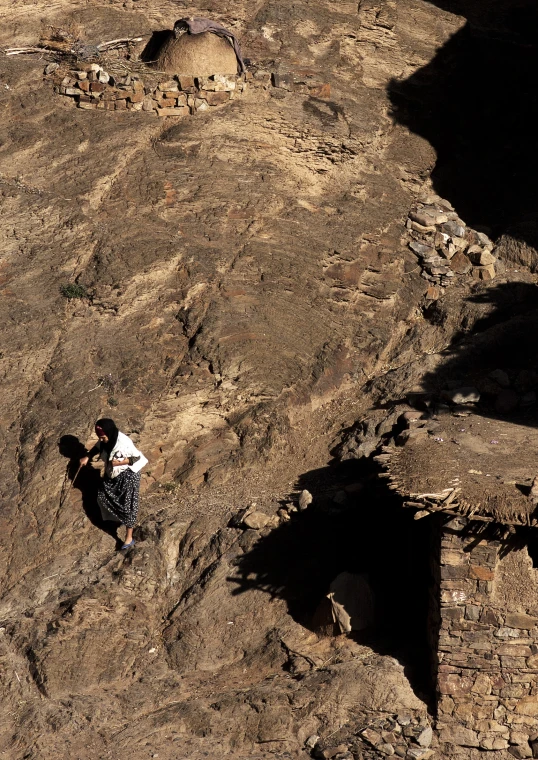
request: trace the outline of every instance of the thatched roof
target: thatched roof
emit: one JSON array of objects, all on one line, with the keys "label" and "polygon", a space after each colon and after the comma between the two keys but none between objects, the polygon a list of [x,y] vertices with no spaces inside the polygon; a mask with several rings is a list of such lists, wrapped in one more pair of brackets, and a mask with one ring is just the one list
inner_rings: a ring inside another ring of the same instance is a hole
[{"label": "thatched roof", "polygon": [[447,413],[440,417],[433,431],[417,424],[401,438],[404,445],[386,447],[376,459],[383,466],[391,488],[404,497],[406,506],[420,510],[420,515],[437,512],[463,516],[473,520],[511,525],[538,526],[538,513],[534,497],[533,480],[538,471],[538,436],[533,428],[515,424],[505,420],[487,419],[474,415],[467,417],[456,417]]}]

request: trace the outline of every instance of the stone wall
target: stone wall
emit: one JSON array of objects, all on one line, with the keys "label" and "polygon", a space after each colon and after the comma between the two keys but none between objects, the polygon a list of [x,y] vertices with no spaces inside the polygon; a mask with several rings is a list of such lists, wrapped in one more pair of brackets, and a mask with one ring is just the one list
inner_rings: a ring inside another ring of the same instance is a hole
[{"label": "stone wall", "polygon": [[[455,518],[443,527],[441,538],[440,567],[440,630],[438,648],[438,725],[440,741],[467,747],[479,747],[485,750],[508,750],[515,758],[538,757],[538,608],[529,610],[528,603],[521,603],[518,610],[495,590],[501,581],[503,560],[499,558],[500,543],[479,541],[473,536],[464,537],[465,519]],[[531,561],[525,552],[526,561],[520,564],[522,577],[515,581],[527,586],[524,574],[534,575]]]},{"label": "stone wall", "polygon": [[56,64],[51,64],[45,68],[45,76],[53,80],[56,93],[73,99],[79,108],[93,110],[136,111],[155,112],[159,116],[186,116],[215,107],[223,105],[243,92],[246,86],[246,76],[232,76],[216,74],[208,77],[177,76],[163,75],[157,77],[150,71],[145,77],[143,72],[124,72],[120,75],[107,71],[101,66],[95,63],[78,65],[74,68],[66,70]]}]

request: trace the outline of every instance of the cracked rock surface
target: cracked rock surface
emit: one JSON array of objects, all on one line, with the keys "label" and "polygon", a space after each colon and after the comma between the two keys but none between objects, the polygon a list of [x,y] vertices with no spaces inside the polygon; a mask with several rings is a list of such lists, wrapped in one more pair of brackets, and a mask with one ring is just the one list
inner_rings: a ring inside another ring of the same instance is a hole
[{"label": "cracked rock surface", "polygon": [[[374,402],[384,404],[417,387],[455,335],[487,316],[487,301],[468,302],[469,294],[518,280],[529,298],[536,278],[523,254],[534,249],[506,231],[503,246],[512,250],[511,262],[493,282],[458,277],[446,293],[429,293],[405,226],[409,213],[435,194],[429,178],[437,157],[430,141],[396,117],[389,86],[425,68],[467,20],[423,0],[342,2],[224,1],[193,5],[165,0],[36,3],[25,0],[2,7],[1,47],[35,44],[44,28],[76,26],[88,44],[170,28],[179,15],[208,15],[232,28],[259,74],[258,83],[224,108],[185,119],[157,119],[145,113],[76,110],[43,79],[44,60],[38,56],[0,56],[0,295],[2,425],[0,432],[0,755],[12,758],[117,758],[306,758],[335,746],[328,739],[340,731],[353,758],[386,756],[359,737],[375,716],[377,729],[390,735],[393,715],[406,713],[423,732],[429,725],[425,695],[411,685],[404,664],[370,643],[322,635],[293,604],[312,593],[307,574],[290,596],[261,569],[241,571],[259,541],[275,531],[296,531],[296,508],[285,509],[305,473],[325,469],[333,451],[343,460],[369,455],[393,425],[379,409],[356,428]],[[86,468],[71,487],[74,471],[58,441],[68,435],[87,445],[99,416],[112,416],[148,457],[136,550],[121,556],[95,516],[96,469]],[[351,509],[362,484],[347,480],[339,498]],[[432,757],[437,748],[410,741],[411,757]],[[246,510],[268,516],[249,527],[236,518]],[[60,289],[79,284],[82,298],[66,298]],[[316,514],[316,492],[303,515]],[[340,509],[336,498],[323,514]]]}]

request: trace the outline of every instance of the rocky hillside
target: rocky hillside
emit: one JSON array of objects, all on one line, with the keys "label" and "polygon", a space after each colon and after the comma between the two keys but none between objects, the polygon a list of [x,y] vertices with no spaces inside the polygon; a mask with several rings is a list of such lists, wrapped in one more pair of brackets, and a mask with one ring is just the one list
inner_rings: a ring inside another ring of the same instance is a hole
[{"label": "rocky hillside", "polygon": [[[472,353],[475,330],[488,351],[499,332],[521,337],[534,314],[535,254],[534,153],[528,145],[536,101],[529,96],[536,49],[527,32],[532,19],[530,3],[447,2],[364,0],[358,3],[210,0],[197,6],[165,0],[20,2],[2,7],[1,51],[57,36],[88,46],[119,38],[142,37],[130,53],[136,60],[153,35],[186,15],[211,16],[235,31],[250,62],[246,90],[224,106],[179,118],[138,110],[88,110],[56,92],[45,70],[58,53],[0,54],[1,332],[2,414],[1,451],[0,757],[41,759],[56,758],[289,758],[433,757],[472,750],[442,747],[428,729],[432,719],[427,669],[403,622],[410,609],[419,631],[424,601],[420,593],[404,604],[401,588],[421,575],[395,537],[381,535],[388,521],[416,541],[394,498],[383,491],[367,458],[391,430],[411,391],[445,386],[447,361],[458,378]],[[86,469],[71,486],[80,447],[92,441],[94,420],[111,415],[148,456],[136,550],[123,557],[95,514],[96,469]],[[314,616],[336,575],[375,569],[385,603],[383,632],[370,639],[332,635]],[[534,371],[523,352],[486,370]],[[532,377],[516,391],[515,411],[534,387]],[[297,497],[304,488],[313,493],[313,504],[300,511]]]}]

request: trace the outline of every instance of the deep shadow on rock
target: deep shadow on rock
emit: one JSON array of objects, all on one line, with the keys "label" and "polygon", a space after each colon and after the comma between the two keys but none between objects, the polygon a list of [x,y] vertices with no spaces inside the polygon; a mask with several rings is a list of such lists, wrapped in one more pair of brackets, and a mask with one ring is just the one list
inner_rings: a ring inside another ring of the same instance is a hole
[{"label": "deep shadow on rock", "polygon": [[449,199],[463,219],[476,228],[487,227],[497,239],[504,232],[533,247],[538,243],[537,208],[538,193],[535,178],[538,167],[538,159],[534,146],[534,127],[538,113],[538,100],[534,97],[537,54],[535,33],[538,19],[536,4],[527,0],[504,0],[494,3],[435,0],[434,4],[446,10],[465,15],[469,22],[437,52],[433,60],[404,81],[393,80],[389,88],[395,119],[428,140],[437,151],[438,159],[432,178],[435,190],[443,197]]},{"label": "deep shadow on rock", "polygon": [[[347,462],[305,473],[297,484],[298,490],[306,488],[314,494],[314,502],[306,511],[292,513],[291,519],[257,540],[250,550],[236,560],[237,573],[228,580],[236,585],[235,595],[256,587],[286,601],[291,616],[302,625],[318,632],[316,613],[335,577],[343,572],[365,574],[371,585],[375,600],[375,627],[350,635],[380,654],[393,656],[405,666],[405,673],[416,693],[427,701],[431,697],[430,660],[428,645],[427,605],[430,576],[428,553],[430,539],[428,522],[416,523],[409,512],[401,508],[401,501],[378,479],[375,465],[369,460]],[[335,494],[358,480],[365,484],[358,495],[350,495],[342,505],[334,501]]]},{"label": "deep shadow on rock", "polygon": [[83,510],[90,521],[93,525],[114,538],[120,547],[122,543],[117,535],[117,524],[112,522],[103,520],[97,502],[97,496],[101,479],[99,471],[90,465],[85,466],[79,469],[79,460],[88,453],[87,449],[76,436],[66,434],[61,437],[58,443],[59,454],[69,459],[67,466],[66,479],[62,493],[62,499],[65,498],[65,488],[75,488],[81,492]]},{"label": "deep shadow on rock", "polygon": [[[333,452],[344,459],[370,455],[378,446],[401,433],[404,428],[397,424],[401,414],[413,407],[424,415],[423,421],[434,420],[439,411],[452,411],[463,416],[470,414],[506,420],[531,428],[538,424],[538,329],[537,286],[531,281],[518,281],[486,286],[480,285],[461,303],[456,304],[447,297],[431,304],[423,313],[430,322],[443,329],[448,328],[446,333],[451,339],[448,347],[437,353],[432,352],[378,377],[365,388],[373,400],[372,407],[358,422],[342,432],[342,442]],[[479,395],[479,403],[471,402],[467,407],[457,402],[458,390],[468,388]]]},{"label": "deep shadow on rock", "polygon": [[427,372],[423,378],[424,391],[440,395],[449,388],[460,386],[475,386],[480,392],[480,401],[474,410],[482,416],[508,416],[520,425],[533,426],[538,425],[538,308],[536,308],[538,289],[533,283],[505,283],[479,290],[468,299],[469,303],[480,305],[483,315],[469,326],[469,332],[460,334],[443,354],[443,358],[434,371]]}]

